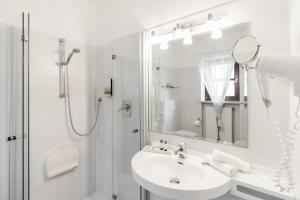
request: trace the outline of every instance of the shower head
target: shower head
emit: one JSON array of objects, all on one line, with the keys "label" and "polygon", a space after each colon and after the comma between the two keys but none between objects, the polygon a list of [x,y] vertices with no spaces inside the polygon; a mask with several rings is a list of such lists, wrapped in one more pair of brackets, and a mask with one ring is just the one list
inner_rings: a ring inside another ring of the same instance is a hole
[{"label": "shower head", "polygon": [[80,49],[76,48],[74,48],[69,55],[65,63],[67,65],[68,65],[71,59],[75,52],[76,53],[80,53]]}]

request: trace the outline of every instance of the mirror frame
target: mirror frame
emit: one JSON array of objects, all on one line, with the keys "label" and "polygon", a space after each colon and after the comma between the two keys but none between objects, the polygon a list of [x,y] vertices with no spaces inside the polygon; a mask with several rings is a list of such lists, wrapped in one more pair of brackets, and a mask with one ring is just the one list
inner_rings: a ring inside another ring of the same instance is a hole
[{"label": "mirror frame", "polygon": [[[241,36],[235,43],[232,49],[232,56],[236,63],[237,63],[243,66],[246,65],[253,63],[257,58],[260,51],[260,49],[261,45],[259,44],[258,39],[254,36],[250,34],[246,34],[246,35]],[[234,56],[234,51],[237,45],[242,39],[247,38],[245,37],[250,37],[255,39],[256,41],[256,51],[254,55],[253,54],[252,58],[245,62],[241,63],[237,61],[235,55]],[[248,70],[248,68],[243,68],[246,70]]]},{"label": "mirror frame", "polygon": [[[145,144],[149,144],[150,140],[151,134],[164,134],[168,136],[177,136],[189,139],[192,139],[204,141],[216,144],[222,144],[230,146],[238,147],[243,148],[248,148],[249,144],[249,136],[248,132],[249,126],[248,113],[246,119],[247,120],[246,131],[245,138],[246,136],[246,142],[244,145],[231,143],[223,141],[218,141],[206,138],[197,137],[191,136],[184,136],[180,134],[174,133],[163,132],[152,130],[151,129],[153,123],[152,120],[152,105],[153,101],[152,94],[153,90],[152,83],[153,79],[152,66],[152,45],[150,41],[152,29],[144,30],[143,36],[144,34],[143,41],[143,53],[142,51],[143,63],[142,77],[143,79],[142,84],[143,91],[144,92],[140,94],[144,94],[143,98],[144,105],[142,105],[144,108],[143,117],[145,121],[142,127],[143,127],[145,135]],[[223,28],[228,28],[240,25],[246,25],[246,29],[248,33],[244,35],[251,35],[252,31],[251,30],[251,22],[242,22],[240,23],[232,24]],[[247,78],[247,85],[249,85],[249,78]],[[154,28],[161,27],[159,26]],[[249,77],[249,74],[246,75]],[[242,70],[244,69],[239,69]]]}]

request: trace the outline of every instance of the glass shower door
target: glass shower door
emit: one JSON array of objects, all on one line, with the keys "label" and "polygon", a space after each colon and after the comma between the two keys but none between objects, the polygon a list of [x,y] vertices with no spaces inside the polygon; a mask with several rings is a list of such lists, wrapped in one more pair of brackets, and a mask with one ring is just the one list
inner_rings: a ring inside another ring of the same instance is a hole
[{"label": "glass shower door", "polygon": [[131,159],[135,153],[141,149],[141,138],[140,101],[140,35],[136,35],[121,39],[113,42],[113,76],[114,80],[113,95],[113,115],[114,153],[114,198],[120,200],[140,200],[141,196],[141,190],[138,184],[136,184],[131,175]]},{"label": "glass shower door", "polygon": [[27,110],[25,105],[27,97],[27,89],[25,89],[27,80],[27,67],[28,49],[26,48],[28,44],[24,37],[25,32],[27,33],[28,29],[25,29],[25,13],[20,21],[22,23],[22,27],[0,24],[0,200],[26,200],[25,195],[26,188],[24,184],[25,180],[25,172],[24,167],[26,158],[25,157],[24,149],[26,145],[24,137],[25,124],[27,120]]}]

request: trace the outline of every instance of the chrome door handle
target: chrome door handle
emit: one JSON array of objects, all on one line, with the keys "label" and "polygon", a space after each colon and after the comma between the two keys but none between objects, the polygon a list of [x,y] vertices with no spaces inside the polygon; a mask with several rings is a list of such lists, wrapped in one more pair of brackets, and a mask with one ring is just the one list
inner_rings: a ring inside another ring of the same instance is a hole
[{"label": "chrome door handle", "polygon": [[135,134],[136,134],[140,131],[137,129],[133,129],[132,133]]}]

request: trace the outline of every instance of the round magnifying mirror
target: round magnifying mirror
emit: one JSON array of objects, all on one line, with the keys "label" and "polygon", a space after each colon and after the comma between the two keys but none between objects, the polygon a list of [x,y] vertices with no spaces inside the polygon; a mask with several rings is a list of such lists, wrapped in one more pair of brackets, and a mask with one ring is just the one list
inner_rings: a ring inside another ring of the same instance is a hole
[{"label": "round magnifying mirror", "polygon": [[258,54],[260,46],[257,41],[257,40],[254,36],[248,35],[244,35],[246,36],[241,37],[235,44],[233,48],[232,55],[234,60],[238,63],[244,65],[248,64],[254,61],[256,58]]}]

